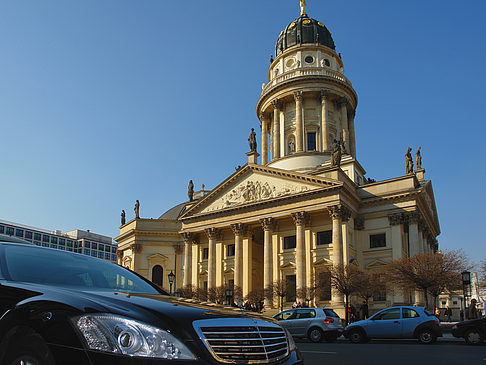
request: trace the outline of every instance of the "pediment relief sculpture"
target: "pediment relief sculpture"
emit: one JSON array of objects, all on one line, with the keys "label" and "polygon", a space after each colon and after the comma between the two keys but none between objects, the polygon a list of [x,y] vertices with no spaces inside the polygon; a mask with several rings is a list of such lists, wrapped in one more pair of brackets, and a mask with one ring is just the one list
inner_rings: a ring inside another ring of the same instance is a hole
[{"label": "pediment relief sculpture", "polygon": [[233,189],[202,212],[208,212],[246,204],[289,195],[308,191],[311,187],[304,185],[298,185],[284,184],[280,186],[275,185],[266,181],[265,182],[252,179],[248,179],[243,183]]}]

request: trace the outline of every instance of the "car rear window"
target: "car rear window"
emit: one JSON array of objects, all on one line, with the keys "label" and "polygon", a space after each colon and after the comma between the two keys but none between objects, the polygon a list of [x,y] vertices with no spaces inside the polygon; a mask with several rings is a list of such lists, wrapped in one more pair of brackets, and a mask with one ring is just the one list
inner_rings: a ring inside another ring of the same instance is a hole
[{"label": "car rear window", "polygon": [[92,291],[103,291],[107,290],[119,292],[134,293],[160,294],[154,287],[130,271],[120,266],[102,260],[90,258],[80,254],[74,254],[57,250],[44,249],[34,246],[4,245],[4,260],[2,260],[2,272],[7,280],[22,282],[60,286]]},{"label": "car rear window", "polygon": [[324,312],[326,316],[340,318],[332,309],[324,309]]}]

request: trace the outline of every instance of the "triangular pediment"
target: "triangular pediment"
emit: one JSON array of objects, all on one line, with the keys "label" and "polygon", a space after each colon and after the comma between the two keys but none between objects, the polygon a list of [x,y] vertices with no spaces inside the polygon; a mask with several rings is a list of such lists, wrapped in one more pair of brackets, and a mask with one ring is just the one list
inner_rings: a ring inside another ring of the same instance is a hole
[{"label": "triangular pediment", "polygon": [[295,266],[296,266],[294,262],[289,261],[279,267],[282,269],[291,268],[295,268]]},{"label": "triangular pediment", "polygon": [[156,261],[161,262],[165,262],[169,260],[168,257],[162,254],[157,253],[152,255],[151,255],[146,258],[151,262]]},{"label": "triangular pediment", "polygon": [[319,177],[278,169],[266,167],[258,165],[246,165],[228,178],[200,201],[185,212],[182,216],[183,218],[200,214],[204,214],[258,203],[284,197],[289,197],[310,192],[321,189],[327,189],[342,186],[341,182],[327,178]]},{"label": "triangular pediment", "polygon": [[315,266],[324,266],[331,265],[333,264],[332,260],[325,258],[321,258],[319,259],[312,264]]},{"label": "triangular pediment", "polygon": [[378,269],[382,268],[387,265],[387,263],[379,259],[372,261],[366,265],[365,269]]}]

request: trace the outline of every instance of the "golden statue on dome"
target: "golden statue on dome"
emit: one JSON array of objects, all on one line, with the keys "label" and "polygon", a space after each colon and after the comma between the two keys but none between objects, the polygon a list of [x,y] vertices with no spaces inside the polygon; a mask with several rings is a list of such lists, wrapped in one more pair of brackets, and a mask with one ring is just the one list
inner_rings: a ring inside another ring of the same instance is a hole
[{"label": "golden statue on dome", "polygon": [[307,15],[305,9],[306,5],[306,1],[304,0],[300,0],[301,16],[303,16]]}]

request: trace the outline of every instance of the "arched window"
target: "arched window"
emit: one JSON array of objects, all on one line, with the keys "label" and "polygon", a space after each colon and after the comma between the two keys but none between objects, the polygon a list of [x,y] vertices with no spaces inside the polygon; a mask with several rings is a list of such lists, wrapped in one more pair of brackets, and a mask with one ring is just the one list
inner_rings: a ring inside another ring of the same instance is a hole
[{"label": "arched window", "polygon": [[161,288],[163,285],[163,268],[159,265],[157,265],[153,267],[152,272],[152,282],[155,284],[160,286]]}]

